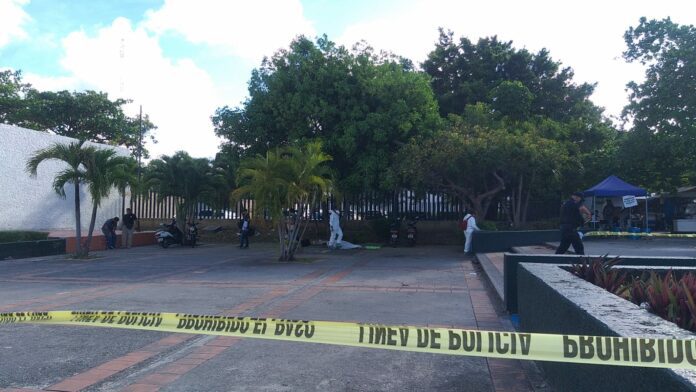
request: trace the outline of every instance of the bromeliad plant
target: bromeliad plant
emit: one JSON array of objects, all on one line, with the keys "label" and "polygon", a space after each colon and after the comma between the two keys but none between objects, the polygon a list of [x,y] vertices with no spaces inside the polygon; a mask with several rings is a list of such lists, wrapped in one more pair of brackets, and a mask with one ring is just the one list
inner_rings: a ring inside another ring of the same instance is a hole
[{"label": "bromeliad plant", "polygon": [[613,267],[622,261],[619,257],[610,258],[606,255],[598,258],[585,257],[581,263],[571,265],[571,271],[576,275],[591,283],[603,288],[608,291],[615,294],[620,295],[625,291],[626,282],[628,275],[626,272],[622,272]]},{"label": "bromeliad plant", "polygon": [[665,275],[661,276],[655,272],[651,272],[648,276],[644,276],[640,279],[634,279],[628,287],[624,294],[625,298],[638,305],[645,304],[649,306],[650,311],[669,321],[673,322],[682,328],[696,332],[696,303],[694,299],[696,295],[696,275],[688,273],[677,279],[672,271],[668,271]]},{"label": "bromeliad plant", "polygon": [[598,258],[586,258],[580,263],[572,265],[571,272],[587,281],[605,289],[610,292],[641,306],[647,306],[650,311],[668,321],[675,323],[680,327],[692,331],[696,331],[696,274],[689,272],[677,279],[673,271],[669,270],[666,274],[661,275],[653,271],[639,276],[632,276],[613,267],[621,262],[619,257],[610,258],[606,256]]}]

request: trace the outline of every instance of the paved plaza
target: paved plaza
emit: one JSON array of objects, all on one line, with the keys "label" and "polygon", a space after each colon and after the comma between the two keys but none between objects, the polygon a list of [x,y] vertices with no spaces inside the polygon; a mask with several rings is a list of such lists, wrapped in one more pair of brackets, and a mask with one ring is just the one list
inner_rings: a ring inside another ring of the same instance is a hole
[{"label": "paved plaza", "polygon": [[[194,249],[176,247],[164,250],[153,246],[97,253],[96,260],[76,261],[60,257],[0,261],[0,311],[95,310],[118,310],[240,315],[298,319],[363,322],[499,330],[512,329],[476,264],[462,255],[460,247],[425,247],[372,250],[331,251],[312,247],[305,250],[296,263],[276,262],[277,246],[270,244],[253,244],[250,250],[241,250],[231,245],[207,245]],[[0,390],[101,391],[376,391],[524,391],[548,389],[532,362],[415,353],[325,345],[87,327],[34,325],[0,325]]]}]

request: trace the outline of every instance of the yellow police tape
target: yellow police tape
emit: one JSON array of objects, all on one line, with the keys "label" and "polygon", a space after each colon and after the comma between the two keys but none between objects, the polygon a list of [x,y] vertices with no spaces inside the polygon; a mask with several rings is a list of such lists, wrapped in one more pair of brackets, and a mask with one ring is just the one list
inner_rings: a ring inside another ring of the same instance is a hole
[{"label": "yellow police tape", "polygon": [[362,347],[442,354],[513,359],[666,368],[696,369],[696,340],[662,339],[623,337],[607,337],[490,331],[387,325],[364,323],[288,320],[282,319],[163,313],[148,313],[117,311],[52,311],[48,312],[32,312],[0,313],[0,325],[28,323],[75,325],[241,337]]},{"label": "yellow police tape", "polygon": [[628,232],[622,232],[600,231],[592,231],[584,234],[585,237],[628,237],[626,236],[635,237],[640,237],[663,238],[696,238],[696,234],[683,234],[661,233],[648,233],[640,232],[636,233]]}]

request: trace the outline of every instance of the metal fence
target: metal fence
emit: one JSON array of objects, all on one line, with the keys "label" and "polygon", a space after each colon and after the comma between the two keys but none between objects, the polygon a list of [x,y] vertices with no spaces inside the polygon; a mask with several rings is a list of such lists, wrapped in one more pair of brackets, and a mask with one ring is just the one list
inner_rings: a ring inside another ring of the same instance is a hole
[{"label": "metal fence", "polygon": [[[458,199],[443,193],[427,193],[423,195],[417,195],[411,191],[388,193],[367,193],[358,195],[346,196],[340,200],[332,198],[319,202],[312,206],[293,206],[299,214],[312,220],[319,220],[328,219],[328,209],[334,206],[341,210],[343,218],[349,220],[365,220],[383,218],[399,218],[407,216],[417,216],[422,220],[455,220],[461,218],[465,210],[464,204]],[[182,198],[172,197],[166,197],[159,201],[156,193],[152,192],[147,195],[134,196],[131,200],[131,207],[137,216],[144,219],[160,219],[167,220],[176,215],[177,207],[181,202]],[[254,211],[253,200],[246,199],[234,204],[227,202],[218,206],[213,206],[202,203],[196,203],[195,212],[197,219],[239,219],[244,210],[250,211],[258,216],[264,212]]]}]

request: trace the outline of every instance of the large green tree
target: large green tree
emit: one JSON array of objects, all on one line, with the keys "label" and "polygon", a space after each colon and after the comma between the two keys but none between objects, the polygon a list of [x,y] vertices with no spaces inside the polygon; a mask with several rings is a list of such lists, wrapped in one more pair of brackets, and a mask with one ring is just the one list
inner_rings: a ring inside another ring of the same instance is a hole
[{"label": "large green tree", "polygon": [[[515,153],[492,158],[496,161],[510,158],[511,162],[499,162],[496,171],[502,178],[506,189],[496,192],[497,197],[510,200],[508,212],[511,222],[518,226],[525,221],[530,199],[553,201],[560,198],[560,194],[584,188],[614,171],[618,133],[610,121],[603,116],[603,111],[589,100],[595,85],[573,82],[573,70],[552,59],[547,49],[532,53],[524,49],[516,49],[511,42],[500,41],[497,37],[482,38],[475,43],[463,37],[456,41],[452,33],[441,30],[438,42],[422,66],[431,77],[431,84],[440,106],[442,116],[461,116],[459,121],[467,130],[475,128],[508,136],[500,139],[501,146],[507,143],[506,151]],[[477,163],[483,173],[491,173],[487,164],[489,157],[482,157]],[[461,134],[462,127],[455,122],[456,134]],[[485,195],[491,192],[476,191],[472,194]],[[482,136],[469,136],[471,143]],[[487,174],[489,183],[496,177]],[[480,213],[487,208],[474,207]],[[488,154],[485,149],[480,154]]]},{"label": "large green tree", "polygon": [[[39,91],[22,81],[21,71],[0,71],[0,122],[53,133],[64,136],[100,143],[128,147],[134,155],[138,155],[141,137],[155,141],[150,132],[156,128],[146,113],[142,118],[127,116],[122,107],[131,101],[123,99],[110,100],[106,93],[88,90],[83,92],[57,91]],[[147,157],[147,150],[143,150],[143,156]]]},{"label": "large green tree", "polygon": [[450,116],[450,125],[434,137],[410,143],[403,151],[400,166],[401,174],[408,183],[415,187],[423,186],[427,189],[443,191],[460,199],[481,218],[485,217],[492,202],[502,196],[508,196],[510,200],[509,216],[513,224],[518,227],[526,222],[529,203],[532,198],[542,196],[550,192],[557,194],[561,185],[562,175],[570,166],[571,159],[563,143],[544,137],[537,123],[528,123],[497,121],[486,118],[471,107],[472,116],[478,114],[477,121],[472,123],[467,118],[454,115]]},{"label": "large green tree", "polygon": [[441,125],[436,103],[426,75],[416,72],[408,62],[392,56],[377,54],[367,46],[349,50],[322,37],[315,42],[300,36],[289,47],[264,60],[260,68],[253,71],[249,86],[249,98],[240,109],[225,107],[218,109],[213,119],[217,134],[237,146],[246,155],[263,154],[270,148],[300,144],[317,139],[323,142],[324,151],[334,158],[329,165],[335,170],[339,186],[350,193],[373,189],[392,189],[396,185],[392,169],[398,150],[413,138],[430,134]]},{"label": "large green tree", "polygon": [[0,123],[19,123],[24,116],[27,108],[23,104],[22,97],[30,87],[30,85],[22,81],[21,71],[4,70],[0,72]]},{"label": "large green tree", "polygon": [[624,111],[625,118],[632,122],[633,127],[626,137],[622,146],[622,159],[624,174],[630,179],[651,189],[668,191],[696,180],[696,28],[692,25],[679,25],[668,19],[652,20],[642,17],[637,26],[629,28],[624,36],[627,47],[623,57],[629,62],[639,62],[647,67],[643,83],[633,82],[628,84],[629,102]]}]

